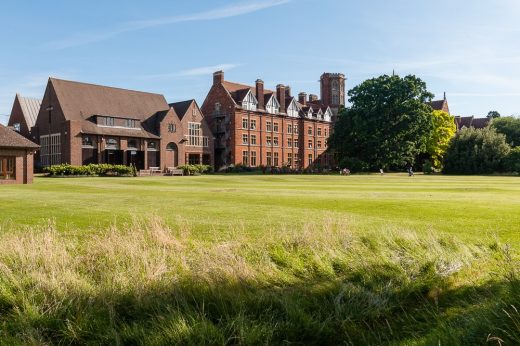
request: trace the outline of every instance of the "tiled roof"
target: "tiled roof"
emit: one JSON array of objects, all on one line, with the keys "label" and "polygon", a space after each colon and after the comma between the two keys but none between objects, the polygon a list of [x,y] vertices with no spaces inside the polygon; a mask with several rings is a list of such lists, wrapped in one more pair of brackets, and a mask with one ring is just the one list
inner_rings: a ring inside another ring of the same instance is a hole
[{"label": "tiled roof", "polygon": [[170,109],[163,95],[117,88],[50,78],[50,82],[54,88],[64,115],[67,120],[84,120],[94,115],[107,115],[116,117],[138,119],[143,121],[159,111]]},{"label": "tiled roof", "polygon": [[435,110],[443,110],[444,106],[445,100],[435,100],[431,102],[430,101],[430,106]]},{"label": "tiled roof", "polygon": [[23,97],[18,94],[16,96],[18,99],[26,122],[29,129],[34,126],[40,109],[41,103],[41,99]]},{"label": "tiled roof", "polygon": [[173,107],[175,111],[179,118],[180,119],[182,119],[193,102],[195,102],[196,101],[192,99],[190,100],[182,101],[174,103],[170,103],[169,106]]},{"label": "tiled roof", "polygon": [[35,149],[39,147],[38,145],[27,139],[13,130],[0,124],[0,148],[20,148]]}]

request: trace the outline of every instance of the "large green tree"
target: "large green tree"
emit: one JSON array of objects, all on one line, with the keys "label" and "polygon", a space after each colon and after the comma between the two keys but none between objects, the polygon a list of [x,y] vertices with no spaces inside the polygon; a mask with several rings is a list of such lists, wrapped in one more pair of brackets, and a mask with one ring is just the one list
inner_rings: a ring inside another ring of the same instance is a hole
[{"label": "large green tree", "polygon": [[434,95],[427,91],[426,84],[420,79],[412,75],[404,77],[383,75],[366,81],[350,90],[348,94],[351,107],[343,109],[339,114],[334,133],[330,139],[331,147],[336,153],[340,162],[346,162],[353,159],[365,163],[365,167],[374,168],[400,167],[414,162],[416,155],[425,152],[427,143],[433,130],[432,109],[427,103]]},{"label": "large green tree", "polygon": [[456,127],[453,116],[446,112],[438,110],[434,110],[432,113],[433,126],[433,130],[430,137],[427,142],[426,147],[426,151],[429,155],[435,168],[440,168],[442,163],[442,159],[450,144],[450,140],[454,137],[456,131]]},{"label": "large green tree", "polygon": [[490,127],[495,129],[499,133],[506,135],[506,140],[512,147],[520,146],[520,118],[516,118],[511,116],[505,117],[493,119],[491,123]]},{"label": "large green tree", "polygon": [[453,138],[445,156],[444,163],[444,172],[450,174],[481,174],[508,171],[507,162],[511,148],[506,142],[505,136],[496,132],[494,129],[487,127],[483,129],[464,128]]}]

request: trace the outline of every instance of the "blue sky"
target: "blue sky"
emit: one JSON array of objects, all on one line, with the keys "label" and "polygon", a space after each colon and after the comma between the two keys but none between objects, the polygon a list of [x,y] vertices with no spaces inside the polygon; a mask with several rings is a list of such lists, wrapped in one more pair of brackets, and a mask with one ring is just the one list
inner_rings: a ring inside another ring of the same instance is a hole
[{"label": "blue sky", "polygon": [[201,104],[211,84],[213,70],[224,69],[226,80],[253,84],[257,78],[262,78],[269,89],[280,83],[291,85],[293,92],[319,93],[318,79],[322,72],[342,72],[348,77],[347,89],[366,79],[383,74],[416,74],[427,82],[429,89],[439,98],[446,90],[452,114],[485,116],[489,110],[497,110],[503,115],[520,114],[520,0],[445,0],[429,1],[407,0],[279,0],[147,1],[115,0],[39,1],[1,0],[0,5],[0,39],[2,50],[0,57],[0,122],[6,123],[16,93],[41,98],[48,76],[132,89],[162,93],[170,102],[194,98]]}]

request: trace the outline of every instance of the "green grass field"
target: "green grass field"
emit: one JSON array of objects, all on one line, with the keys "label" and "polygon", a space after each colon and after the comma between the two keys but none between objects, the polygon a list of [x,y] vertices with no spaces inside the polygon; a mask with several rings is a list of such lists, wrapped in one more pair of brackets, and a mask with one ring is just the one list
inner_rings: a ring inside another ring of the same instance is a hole
[{"label": "green grass field", "polygon": [[142,344],[402,344],[512,344],[520,340],[520,285],[518,281],[518,249],[520,245],[520,178],[511,177],[460,177],[387,174],[350,176],[220,175],[184,177],[102,178],[36,178],[33,185],[0,187],[0,343],[11,344]]},{"label": "green grass field", "polygon": [[84,230],[105,228],[109,223],[130,221],[133,216],[143,217],[152,214],[161,216],[168,224],[183,220],[202,233],[213,231],[224,232],[238,228],[250,236],[279,227],[298,227],[307,222],[320,222],[325,219],[349,219],[359,230],[378,228],[404,228],[416,231],[447,232],[474,241],[495,236],[506,242],[520,243],[520,179],[513,177],[470,177],[418,176],[411,178],[404,175],[322,176],[281,176],[244,175],[240,176],[220,176],[133,178],[37,178],[32,186],[3,186],[0,195],[0,220],[17,225],[35,225],[44,223],[49,219],[55,220],[60,230],[78,228]]}]

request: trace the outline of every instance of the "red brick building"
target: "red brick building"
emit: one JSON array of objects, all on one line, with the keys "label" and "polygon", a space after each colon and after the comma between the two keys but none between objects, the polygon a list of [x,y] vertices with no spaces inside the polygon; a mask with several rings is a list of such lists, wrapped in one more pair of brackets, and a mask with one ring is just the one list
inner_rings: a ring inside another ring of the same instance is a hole
[{"label": "red brick building", "polygon": [[0,184],[28,184],[33,182],[33,155],[38,146],[18,133],[11,129],[0,124]]},{"label": "red brick building", "polygon": [[30,136],[31,128],[35,125],[36,119],[40,109],[41,105],[41,100],[33,98],[22,97],[20,94],[16,94],[11,113],[9,120],[8,125],[27,138],[31,138]]},{"label": "red brick building", "polygon": [[30,134],[41,146],[37,163],[43,166],[65,163],[80,165],[92,163],[106,163],[127,165],[134,164],[139,169],[158,167],[163,170],[190,162],[213,164],[213,138],[208,125],[194,99],[169,105],[163,95],[83,83],[50,78],[42,102],[35,124]]},{"label": "red brick building", "polygon": [[263,81],[259,80],[252,86],[225,81],[223,71],[216,71],[213,76],[213,84],[202,106],[202,111],[208,121],[215,137],[215,162],[217,167],[240,164],[252,167],[263,165],[277,167],[288,166],[295,169],[304,169],[310,167],[328,167],[332,165],[332,156],[327,151],[327,141],[332,129],[332,121],[339,107],[345,104],[345,77],[341,74],[323,74],[321,78],[321,101],[317,96],[300,93],[297,98],[292,95],[290,87],[280,84],[273,90],[265,89]]}]

